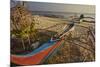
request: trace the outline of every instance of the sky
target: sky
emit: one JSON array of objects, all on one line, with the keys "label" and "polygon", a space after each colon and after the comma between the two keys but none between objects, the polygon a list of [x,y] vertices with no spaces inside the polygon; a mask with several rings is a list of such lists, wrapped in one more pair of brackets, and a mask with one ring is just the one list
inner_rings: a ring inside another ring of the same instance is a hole
[{"label": "sky", "polygon": [[52,11],[57,12],[70,12],[83,13],[95,13],[95,6],[91,5],[83,5],[69,4],[63,4],[53,3],[49,3],[35,2],[29,2],[25,4],[28,6],[26,6],[29,10],[34,11],[49,11],[54,12]]},{"label": "sky", "polygon": [[[95,6],[93,5],[86,5],[80,4],[82,5],[76,4],[69,4],[65,3],[67,4],[63,3],[64,4],[60,3],[59,4],[57,3],[53,3],[49,2],[51,3],[45,2],[37,2],[31,1],[27,1],[26,3],[25,1],[25,6],[31,11],[45,11],[58,12],[68,12],[72,13],[70,12],[77,13],[88,13],[92,14],[90,13],[94,14],[95,12]],[[17,1],[16,3],[12,3],[11,2],[12,6],[16,5]]]},{"label": "sky", "polygon": [[67,3],[74,4],[72,3],[77,4],[84,4],[95,5],[96,1],[94,0],[19,0],[22,1],[31,1],[42,2],[46,2],[59,3]]}]

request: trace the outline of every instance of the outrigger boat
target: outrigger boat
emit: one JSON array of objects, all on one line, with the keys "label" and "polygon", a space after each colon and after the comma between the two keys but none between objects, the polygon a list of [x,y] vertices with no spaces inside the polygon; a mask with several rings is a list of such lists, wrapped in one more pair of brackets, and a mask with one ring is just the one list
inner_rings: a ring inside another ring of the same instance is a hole
[{"label": "outrigger boat", "polygon": [[55,53],[55,51],[56,51],[61,47],[64,42],[64,37],[65,33],[69,31],[73,26],[74,28],[74,25],[70,24],[70,25],[66,27],[64,31],[58,36],[57,35],[58,38],[52,40],[52,38],[47,42],[45,43],[40,47],[34,50],[28,54],[23,55],[19,55],[11,54],[11,63],[13,63],[19,65],[35,65],[43,63],[46,59]]}]

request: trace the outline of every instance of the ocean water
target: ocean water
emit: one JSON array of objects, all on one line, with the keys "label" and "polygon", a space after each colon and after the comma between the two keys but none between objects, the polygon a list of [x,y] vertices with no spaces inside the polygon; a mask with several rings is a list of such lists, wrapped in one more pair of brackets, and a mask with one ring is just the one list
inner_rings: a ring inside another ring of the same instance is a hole
[{"label": "ocean water", "polygon": [[67,18],[71,16],[81,16],[79,15],[84,14],[85,17],[91,17],[95,18],[95,14],[87,13],[78,13],[66,12],[55,12],[43,11],[32,11],[32,14],[35,15],[53,15],[65,18]]}]

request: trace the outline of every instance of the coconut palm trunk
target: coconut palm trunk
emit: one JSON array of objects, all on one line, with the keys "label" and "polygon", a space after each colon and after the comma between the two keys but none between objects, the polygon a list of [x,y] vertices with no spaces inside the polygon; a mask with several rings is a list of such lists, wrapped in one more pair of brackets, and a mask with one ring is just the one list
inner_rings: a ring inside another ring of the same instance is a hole
[{"label": "coconut palm trunk", "polygon": [[30,37],[28,34],[28,38],[29,46],[31,44]]},{"label": "coconut palm trunk", "polygon": [[23,38],[20,40],[22,40],[22,44],[24,51],[26,49],[25,46]]}]

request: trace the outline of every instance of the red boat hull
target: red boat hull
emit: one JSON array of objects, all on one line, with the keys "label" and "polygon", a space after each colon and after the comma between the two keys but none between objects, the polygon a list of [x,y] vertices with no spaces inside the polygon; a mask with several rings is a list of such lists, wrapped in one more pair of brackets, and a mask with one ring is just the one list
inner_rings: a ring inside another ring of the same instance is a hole
[{"label": "red boat hull", "polygon": [[34,65],[41,64],[41,63],[49,54],[50,53],[51,53],[57,48],[61,45],[64,40],[60,40],[62,41],[59,41],[52,46],[44,50],[39,52],[34,55],[30,56],[23,56],[11,55],[11,62],[15,64],[22,65]]}]

